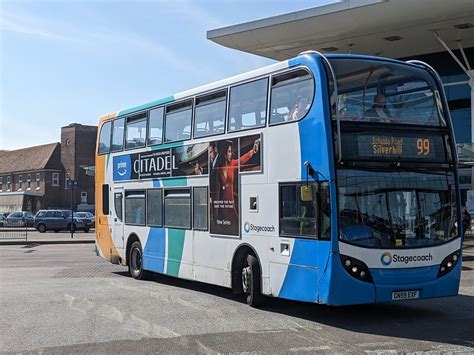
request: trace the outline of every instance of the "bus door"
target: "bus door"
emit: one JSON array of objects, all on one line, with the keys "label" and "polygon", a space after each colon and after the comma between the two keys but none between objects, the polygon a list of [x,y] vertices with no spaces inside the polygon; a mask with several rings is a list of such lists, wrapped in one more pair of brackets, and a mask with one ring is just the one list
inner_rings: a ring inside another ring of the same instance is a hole
[{"label": "bus door", "polygon": [[124,214],[123,212],[124,208],[124,194],[123,187],[114,187],[114,200],[113,223],[113,240],[117,248],[122,249],[124,248]]}]

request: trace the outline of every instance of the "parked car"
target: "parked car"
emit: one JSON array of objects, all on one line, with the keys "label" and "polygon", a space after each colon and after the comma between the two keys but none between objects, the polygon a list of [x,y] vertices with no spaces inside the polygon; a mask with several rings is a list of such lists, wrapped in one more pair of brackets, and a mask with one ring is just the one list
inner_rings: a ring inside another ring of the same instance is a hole
[{"label": "parked car", "polygon": [[35,216],[34,221],[34,226],[41,234],[49,230],[53,230],[54,232],[58,232],[62,230],[74,230],[72,231],[81,230],[86,233],[90,231],[91,226],[87,225],[83,219],[76,216],[73,216],[71,225],[71,211],[67,210],[39,210]]},{"label": "parked car", "polygon": [[0,212],[0,227],[2,227],[6,225],[7,223],[7,219],[8,213],[6,213]]},{"label": "parked car", "polygon": [[77,212],[73,214],[79,218],[83,219],[86,221],[86,225],[87,224],[89,220],[91,224],[90,223],[91,228],[95,228],[95,215],[90,212]]},{"label": "parked car", "polygon": [[6,219],[7,225],[11,226],[32,227],[34,221],[34,217],[32,213],[28,211],[22,211],[20,212],[13,212],[8,215]]}]

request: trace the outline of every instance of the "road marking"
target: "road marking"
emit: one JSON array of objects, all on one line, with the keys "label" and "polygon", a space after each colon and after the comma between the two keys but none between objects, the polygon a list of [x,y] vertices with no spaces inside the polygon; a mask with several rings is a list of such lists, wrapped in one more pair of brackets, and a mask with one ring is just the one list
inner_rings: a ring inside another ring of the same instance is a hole
[{"label": "road marking", "polygon": [[64,296],[67,302],[68,302],[68,306],[72,309],[78,311],[82,313],[86,313],[91,310],[94,306],[94,303],[86,299],[81,299],[77,300],[75,297],[68,294],[64,294]]},{"label": "road marking", "polygon": [[329,350],[332,348],[328,346],[315,346],[313,347],[304,347],[290,348],[289,351],[292,352],[308,352],[325,350]]},{"label": "road marking", "polygon": [[363,347],[373,347],[386,346],[390,346],[397,345],[393,342],[374,342],[370,343],[359,343],[355,344],[356,346]]}]

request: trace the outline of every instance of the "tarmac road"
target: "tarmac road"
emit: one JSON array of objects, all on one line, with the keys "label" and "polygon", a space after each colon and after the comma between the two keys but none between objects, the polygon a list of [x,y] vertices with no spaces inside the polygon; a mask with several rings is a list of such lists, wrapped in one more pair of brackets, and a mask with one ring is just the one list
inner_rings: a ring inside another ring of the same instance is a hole
[{"label": "tarmac road", "polygon": [[460,296],[450,298],[348,307],[331,307],[273,299],[263,309],[254,309],[247,306],[239,296],[234,296],[229,289],[160,276],[151,281],[136,281],[127,276],[126,268],[113,265],[94,255],[94,244],[20,245],[0,245],[0,350],[4,352],[81,353],[141,353],[145,352],[178,353],[408,353],[416,352],[443,353],[474,353],[474,240],[466,242]]}]

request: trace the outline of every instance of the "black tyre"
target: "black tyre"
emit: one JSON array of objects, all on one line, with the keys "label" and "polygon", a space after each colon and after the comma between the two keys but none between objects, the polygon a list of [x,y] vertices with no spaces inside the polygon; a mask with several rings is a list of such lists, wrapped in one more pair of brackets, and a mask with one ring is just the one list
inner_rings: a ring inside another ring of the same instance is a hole
[{"label": "black tyre", "polygon": [[144,270],[143,267],[142,249],[141,244],[138,240],[132,243],[128,257],[128,266],[129,274],[134,278],[138,280],[146,280],[151,278],[151,272]]},{"label": "black tyre", "polygon": [[89,228],[84,228],[84,233],[88,233],[89,232]]},{"label": "black tyre", "polygon": [[57,233],[60,231],[57,229],[55,229],[54,232]]},{"label": "black tyre", "polygon": [[242,284],[247,304],[252,307],[256,307],[261,305],[264,303],[265,299],[261,292],[261,276],[260,269],[258,261],[256,257],[252,255],[248,255],[244,263],[242,270]]},{"label": "black tyre", "polygon": [[47,230],[45,225],[43,224],[39,224],[37,228],[37,230],[41,233],[45,233],[46,231]]},{"label": "black tyre", "polygon": [[76,225],[74,224],[70,225],[72,224],[68,224],[67,229],[67,230],[73,232],[73,234],[76,230]]}]

